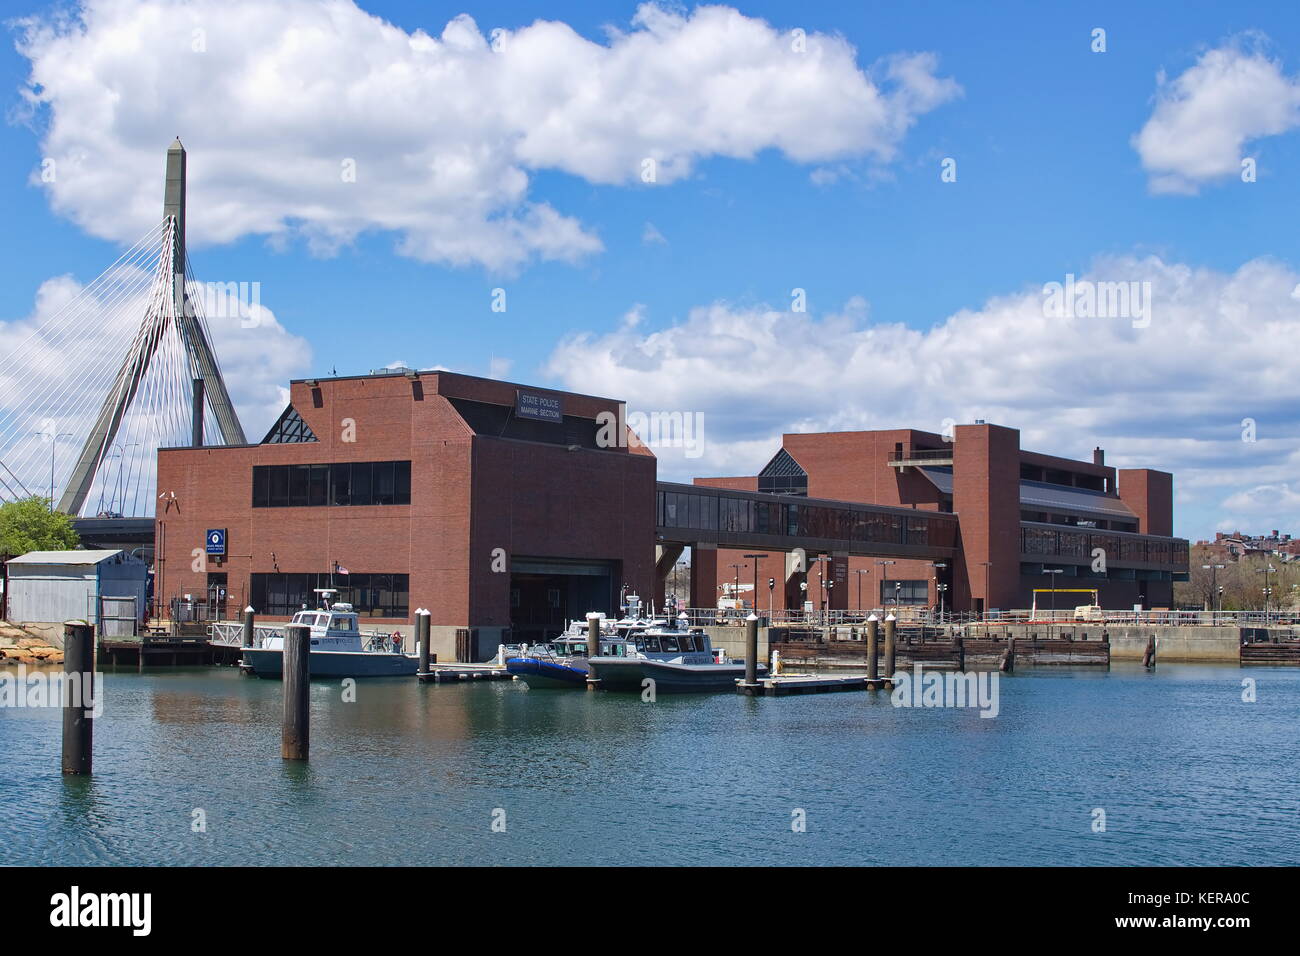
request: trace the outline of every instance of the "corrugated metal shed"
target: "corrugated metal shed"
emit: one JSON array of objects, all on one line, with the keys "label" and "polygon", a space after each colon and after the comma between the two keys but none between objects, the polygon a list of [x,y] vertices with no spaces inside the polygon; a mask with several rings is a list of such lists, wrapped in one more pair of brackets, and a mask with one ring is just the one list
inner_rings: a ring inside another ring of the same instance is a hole
[{"label": "corrugated metal shed", "polygon": [[99,627],[99,602],[101,597],[127,597],[135,599],[138,613],[145,609],[147,570],[145,563],[119,550],[91,551],[32,552],[7,561],[9,578],[8,617],[15,623],[58,623],[69,620],[86,620]]},{"label": "corrugated metal shed", "polygon": [[34,564],[45,565],[65,565],[70,566],[97,565],[106,560],[123,553],[119,550],[70,550],[66,551],[33,551],[8,561],[9,566]]}]

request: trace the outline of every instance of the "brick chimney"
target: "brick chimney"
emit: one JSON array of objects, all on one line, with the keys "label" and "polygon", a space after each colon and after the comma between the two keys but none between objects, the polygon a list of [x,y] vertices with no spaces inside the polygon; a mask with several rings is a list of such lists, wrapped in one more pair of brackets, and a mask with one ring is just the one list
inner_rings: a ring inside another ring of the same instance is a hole
[{"label": "brick chimney", "polygon": [[1099,466],[1104,466],[1104,450],[1099,447],[1095,447],[1093,451],[1093,464]]}]

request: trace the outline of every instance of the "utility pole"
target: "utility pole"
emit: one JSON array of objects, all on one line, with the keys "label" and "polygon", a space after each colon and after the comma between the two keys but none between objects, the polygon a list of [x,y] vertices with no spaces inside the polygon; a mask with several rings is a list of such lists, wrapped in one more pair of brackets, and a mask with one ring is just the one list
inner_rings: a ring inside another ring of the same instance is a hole
[{"label": "utility pole", "polygon": [[1224,564],[1207,564],[1201,566],[1203,569],[1212,571],[1211,602],[1212,608],[1212,623],[1217,623],[1219,613],[1221,609],[1219,599],[1220,590],[1217,585],[1217,570],[1226,568]]},{"label": "utility pole", "polygon": [[[743,554],[744,558],[753,562],[753,611],[757,613],[757,595],[759,559],[769,557],[769,553],[755,553],[751,554]],[[771,615],[771,610],[769,606],[769,620]]]}]

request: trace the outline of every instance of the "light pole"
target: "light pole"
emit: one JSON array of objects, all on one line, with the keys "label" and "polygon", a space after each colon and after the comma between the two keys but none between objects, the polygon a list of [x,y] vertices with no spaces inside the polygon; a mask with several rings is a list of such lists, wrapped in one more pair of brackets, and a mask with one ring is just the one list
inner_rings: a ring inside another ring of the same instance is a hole
[{"label": "light pole", "polygon": [[[885,567],[890,565],[894,565],[896,562],[892,560],[876,560],[875,564],[880,567],[881,592],[880,597],[883,603],[886,599],[884,589],[884,585],[886,580],[885,575],[886,574]],[[896,585],[896,596],[899,589]]]},{"label": "light pole", "polygon": [[49,507],[51,514],[54,509],[55,461],[55,452],[58,439],[65,437],[74,437],[72,433],[65,433],[55,434],[44,432],[32,432],[31,435],[37,435],[50,440],[51,448],[50,490]]},{"label": "light pole", "polygon": [[735,572],[732,596],[734,600],[739,600],[739,571],[747,566],[744,564],[732,564],[731,566]]},{"label": "light pole", "polygon": [[[759,559],[769,557],[768,553],[756,553],[752,554],[744,554],[743,557],[753,561],[753,611],[757,613],[757,594]],[[771,615],[771,609],[769,606],[769,619]]]},{"label": "light pole", "polygon": [[943,626],[944,606],[943,592],[948,589],[947,584],[940,581],[941,571],[947,567],[947,562],[932,562],[932,566],[935,570],[935,576],[936,590],[939,601],[939,625]]},{"label": "light pole", "polygon": [[1212,613],[1212,622],[1217,624],[1217,619],[1220,608],[1217,598],[1219,591],[1217,584],[1217,570],[1226,568],[1224,564],[1208,564],[1200,566],[1204,569],[1212,571],[1212,589],[1211,593]]},{"label": "light pole", "polygon": [[1049,635],[1055,618],[1055,596],[1056,584],[1055,586],[1056,575],[1063,573],[1063,569],[1044,569],[1044,574],[1048,575],[1051,583],[1051,614],[1049,620]]},{"label": "light pole", "polygon": [[1269,575],[1276,573],[1276,569],[1270,564],[1263,569],[1257,569],[1257,573],[1261,573],[1265,574],[1265,587],[1263,588],[1264,598],[1264,621],[1266,628],[1269,624],[1270,612],[1270,596],[1272,592]]},{"label": "light pole", "polygon": [[857,600],[859,613],[860,617],[863,610],[861,586],[862,584],[862,575],[868,575],[871,573],[869,569],[854,569],[857,576]]}]

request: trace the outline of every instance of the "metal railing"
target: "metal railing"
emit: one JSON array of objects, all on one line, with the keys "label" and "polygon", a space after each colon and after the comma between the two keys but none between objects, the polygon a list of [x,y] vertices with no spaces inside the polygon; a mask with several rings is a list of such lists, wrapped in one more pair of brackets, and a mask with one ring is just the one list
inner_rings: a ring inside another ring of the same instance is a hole
[{"label": "metal railing", "polygon": [[[239,621],[217,621],[209,624],[207,630],[209,643],[223,646],[242,647],[243,626]],[[254,623],[253,647],[261,648],[270,637],[282,637],[287,623]],[[393,647],[392,637],[388,632],[372,631],[362,631],[363,647],[368,651],[391,651]],[[404,651],[411,652],[407,640],[403,637],[402,642]]]},{"label": "metal railing", "polygon": [[797,609],[735,609],[691,608],[682,609],[677,613],[685,613],[693,626],[742,626],[750,613],[757,613],[761,626],[804,626],[827,627],[864,625],[871,614],[882,620],[892,613],[900,624],[919,624],[931,626],[1029,623],[1083,625],[1105,624],[1203,626],[1274,627],[1300,625],[1300,612],[1272,610],[1226,611],[1170,610],[1093,610],[1076,619],[1074,608],[994,610],[982,615],[976,612],[956,612],[929,607],[905,606],[868,609],[804,611]]},{"label": "metal railing", "polygon": [[954,449],[950,446],[944,449],[914,448],[909,446],[899,451],[892,451],[889,456],[890,460],[895,462],[904,461],[920,461],[949,462],[953,459]]}]

